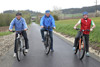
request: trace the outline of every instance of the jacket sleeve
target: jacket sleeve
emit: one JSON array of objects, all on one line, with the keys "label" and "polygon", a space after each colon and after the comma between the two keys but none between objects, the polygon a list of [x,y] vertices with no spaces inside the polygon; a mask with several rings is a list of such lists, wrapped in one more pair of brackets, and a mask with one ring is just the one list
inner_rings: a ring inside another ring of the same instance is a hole
[{"label": "jacket sleeve", "polygon": [[10,24],[9,29],[10,30],[12,30],[15,22],[14,23],[15,19],[13,19]]},{"label": "jacket sleeve", "polygon": [[23,23],[24,29],[28,29],[25,19],[23,19]]},{"label": "jacket sleeve", "polygon": [[52,18],[52,27],[57,27],[55,25],[55,21],[53,17]]},{"label": "jacket sleeve", "polygon": [[40,26],[45,26],[43,25],[44,17],[44,16],[43,16],[40,21]]},{"label": "jacket sleeve", "polygon": [[81,18],[78,22],[78,24],[81,24]]},{"label": "jacket sleeve", "polygon": [[94,21],[92,19],[91,24],[91,25],[95,25]]}]

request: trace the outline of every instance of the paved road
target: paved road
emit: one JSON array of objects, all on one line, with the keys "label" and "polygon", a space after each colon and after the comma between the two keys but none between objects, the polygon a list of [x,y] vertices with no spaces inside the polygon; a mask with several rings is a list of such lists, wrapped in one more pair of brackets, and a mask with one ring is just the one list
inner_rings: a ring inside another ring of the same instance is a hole
[{"label": "paved road", "polygon": [[90,57],[88,58],[86,57],[82,60],[84,61],[80,61],[77,56],[74,55],[72,50],[72,46],[70,44],[63,40],[59,37],[56,35],[54,35],[54,47],[55,51],[54,53],[50,53],[47,57],[47,55],[45,55],[44,51],[44,47],[42,41],[41,43],[40,28],[37,24],[33,23],[32,24],[30,27],[28,31],[28,35],[30,46],[30,50],[26,57],[23,57],[22,61],[20,62],[17,61],[16,58],[14,58],[12,57],[13,53],[13,49],[12,49],[9,51],[8,52],[5,56],[2,57],[0,63],[0,67],[100,67],[100,62],[97,61]]}]

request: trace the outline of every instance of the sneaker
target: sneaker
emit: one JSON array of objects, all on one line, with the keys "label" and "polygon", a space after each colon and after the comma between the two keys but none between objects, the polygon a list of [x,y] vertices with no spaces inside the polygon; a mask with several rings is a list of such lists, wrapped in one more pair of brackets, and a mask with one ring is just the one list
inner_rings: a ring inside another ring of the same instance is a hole
[{"label": "sneaker", "polygon": [[16,53],[14,53],[13,57],[15,58],[16,57]]},{"label": "sneaker", "polygon": [[28,53],[28,49],[25,49],[25,53]]},{"label": "sneaker", "polygon": [[47,53],[47,49],[45,47],[45,53]]},{"label": "sneaker", "polygon": [[51,52],[54,52],[54,49],[51,49]]},{"label": "sneaker", "polygon": [[45,42],[43,39],[42,42]]},{"label": "sneaker", "polygon": [[86,54],[87,58],[88,57],[90,56],[88,51]]},{"label": "sneaker", "polygon": [[73,47],[73,51],[77,50],[76,49],[76,47]]}]

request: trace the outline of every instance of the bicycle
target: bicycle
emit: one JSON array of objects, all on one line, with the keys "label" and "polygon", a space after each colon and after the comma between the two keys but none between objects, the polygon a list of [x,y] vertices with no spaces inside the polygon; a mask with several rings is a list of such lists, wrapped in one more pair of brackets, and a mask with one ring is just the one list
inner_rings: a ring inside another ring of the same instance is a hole
[{"label": "bicycle", "polygon": [[[78,44],[75,51],[75,53],[76,55],[79,49],[79,59],[82,60],[85,54],[86,49],[85,40],[84,35],[83,37],[83,32],[86,31],[91,31],[89,30],[81,30],[81,35],[80,36]],[[79,28],[76,28],[76,30],[80,30]]]},{"label": "bicycle", "polygon": [[46,34],[44,36],[45,41],[44,42],[45,48],[46,52],[45,50],[46,55],[48,55],[50,51],[51,47],[51,40],[49,32],[50,28],[51,30],[50,26],[48,27],[43,27],[49,30],[46,30]]},{"label": "bicycle", "polygon": [[11,31],[13,32],[17,32],[18,33],[18,37],[17,35],[15,42],[16,46],[15,44],[16,48],[16,52],[17,60],[20,61],[21,59],[21,54],[23,51],[23,55],[26,56],[25,49],[25,41],[22,35],[22,33],[24,30],[20,31]]}]

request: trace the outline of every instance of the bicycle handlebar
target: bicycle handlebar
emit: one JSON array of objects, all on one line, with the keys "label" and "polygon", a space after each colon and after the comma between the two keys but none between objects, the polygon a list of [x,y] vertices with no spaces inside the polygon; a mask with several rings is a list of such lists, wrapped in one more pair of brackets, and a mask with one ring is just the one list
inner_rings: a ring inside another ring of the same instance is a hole
[{"label": "bicycle handlebar", "polygon": [[51,27],[50,26],[46,27],[43,28],[52,29],[55,27]]},{"label": "bicycle handlebar", "polygon": [[14,32],[12,33],[17,32],[22,32],[26,30],[16,31],[14,30],[9,32]]},{"label": "bicycle handlebar", "polygon": [[81,30],[82,32],[87,31],[91,31],[89,29],[85,30],[82,30],[78,28],[75,29],[77,30]]}]

